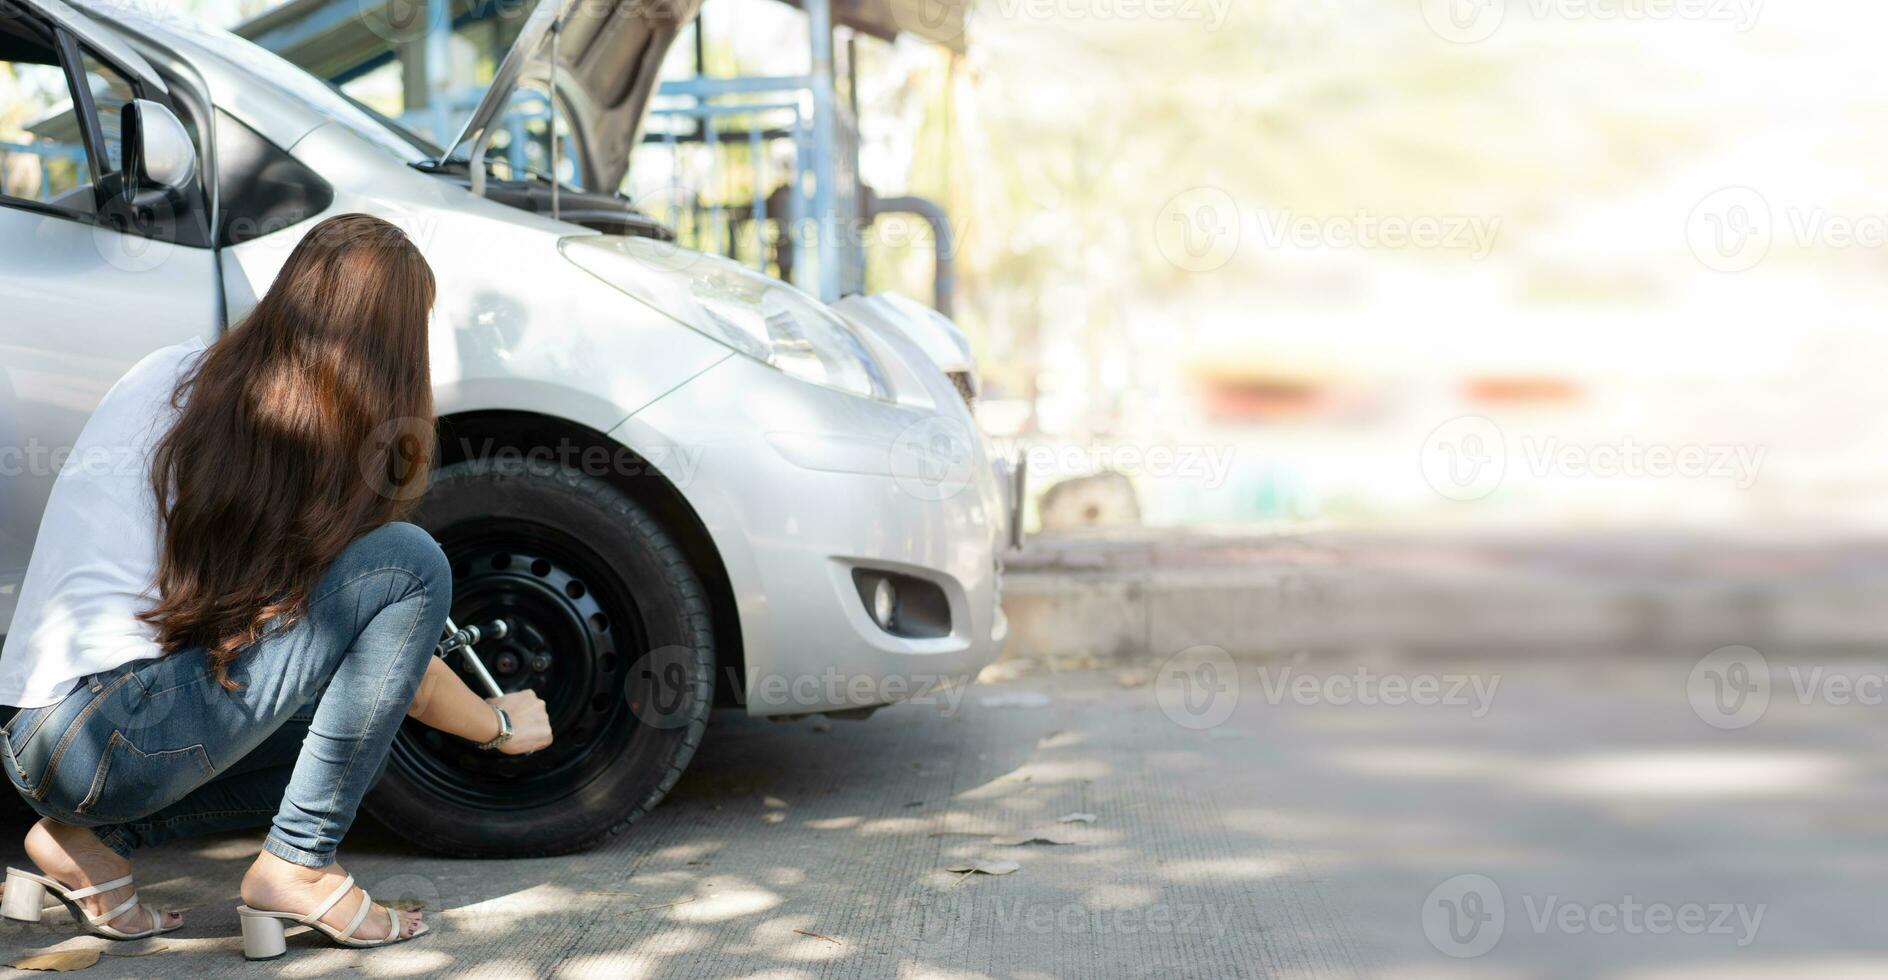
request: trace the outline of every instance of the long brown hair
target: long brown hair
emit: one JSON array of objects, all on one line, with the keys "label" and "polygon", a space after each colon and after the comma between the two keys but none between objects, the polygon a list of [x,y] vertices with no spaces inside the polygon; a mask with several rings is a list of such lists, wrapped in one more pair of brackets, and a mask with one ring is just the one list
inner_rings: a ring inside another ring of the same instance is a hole
[{"label": "long brown hair", "polygon": [[215,344],[180,381],[172,400],[178,419],[156,446],[149,475],[162,528],[155,605],[139,617],[154,628],[164,653],[200,644],[208,649],[212,673],[224,687],[235,689],[226,669],[278,616],[289,622],[305,612],[312,591],[336,556],[360,534],[410,513],[422,492],[434,436],[427,321],[435,295],[434,275],[419,251],[395,225],[364,214],[347,214],[323,221],[308,232],[254,310]]}]

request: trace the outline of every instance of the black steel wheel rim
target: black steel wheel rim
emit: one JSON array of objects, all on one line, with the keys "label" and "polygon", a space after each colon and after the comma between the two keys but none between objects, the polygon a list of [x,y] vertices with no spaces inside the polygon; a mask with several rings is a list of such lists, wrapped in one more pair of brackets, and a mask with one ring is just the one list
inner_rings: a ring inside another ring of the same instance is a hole
[{"label": "black steel wheel rim", "polygon": [[[645,626],[632,594],[620,577],[590,546],[554,527],[508,521],[497,531],[483,521],[435,532],[454,572],[453,617],[462,627],[503,620],[511,627],[504,639],[482,639],[475,652],[504,691],[535,690],[545,702],[555,736],[551,747],[524,756],[505,755],[408,720],[392,745],[390,764],[407,781],[436,799],[463,807],[493,810],[530,810],[580,793],[620,759],[641,727],[636,712],[647,696],[632,670],[638,652],[647,649]],[[456,651],[448,661],[474,691],[485,690]]]}]

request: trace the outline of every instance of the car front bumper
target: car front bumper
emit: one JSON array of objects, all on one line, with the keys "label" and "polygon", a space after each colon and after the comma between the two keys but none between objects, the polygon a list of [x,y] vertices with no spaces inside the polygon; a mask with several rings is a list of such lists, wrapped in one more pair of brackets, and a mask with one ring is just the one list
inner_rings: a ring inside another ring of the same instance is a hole
[{"label": "car front bumper", "polygon": [[[930,404],[919,407],[856,397],[800,381],[745,357],[731,356],[627,419],[611,435],[646,457],[673,482],[703,522],[724,563],[738,613],[745,667],[744,702],[752,715],[767,716],[853,709],[906,700],[931,700],[953,706],[970,679],[999,654],[1007,629],[1000,605],[1001,558],[1010,541],[1014,507],[1006,468],[994,462],[965,405],[941,376]],[[937,587],[949,607],[946,635],[901,636],[880,627],[854,580],[855,570],[908,576]]]}]

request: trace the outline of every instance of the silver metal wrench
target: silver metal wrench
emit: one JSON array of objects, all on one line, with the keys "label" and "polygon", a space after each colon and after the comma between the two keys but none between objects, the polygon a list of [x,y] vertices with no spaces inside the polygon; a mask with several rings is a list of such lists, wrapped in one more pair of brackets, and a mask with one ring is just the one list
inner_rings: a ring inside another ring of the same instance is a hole
[{"label": "silver metal wrench", "polygon": [[456,650],[461,653],[467,666],[476,676],[492,697],[497,698],[506,695],[472,648],[483,636],[477,625],[459,628],[449,616],[445,622],[446,635],[436,647],[435,654],[443,657]]}]

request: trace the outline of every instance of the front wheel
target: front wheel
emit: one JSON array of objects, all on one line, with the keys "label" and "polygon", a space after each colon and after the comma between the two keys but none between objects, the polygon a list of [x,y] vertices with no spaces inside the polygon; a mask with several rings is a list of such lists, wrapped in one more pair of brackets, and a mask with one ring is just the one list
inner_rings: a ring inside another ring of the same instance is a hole
[{"label": "front wheel", "polygon": [[[502,639],[482,639],[475,652],[504,690],[534,689],[546,703],[554,731],[554,745],[526,756],[504,755],[408,721],[396,737],[384,777],[366,802],[370,812],[401,836],[432,850],[471,857],[554,855],[588,848],[620,831],[656,805],[675,783],[700,743],[712,701],[714,650],[710,611],[704,588],[679,546],[647,511],[610,485],[565,467],[516,459],[465,461],[438,471],[416,520],[438,539],[454,571],[453,619],[462,625],[504,624]],[[456,652],[451,663],[475,691],[484,691]]]}]

